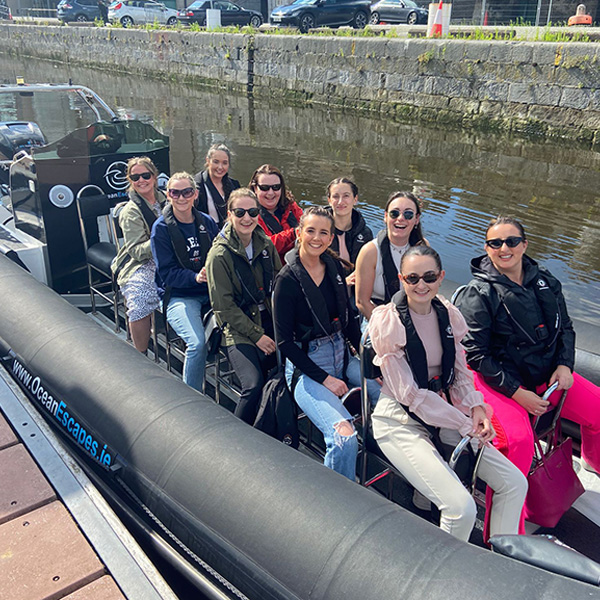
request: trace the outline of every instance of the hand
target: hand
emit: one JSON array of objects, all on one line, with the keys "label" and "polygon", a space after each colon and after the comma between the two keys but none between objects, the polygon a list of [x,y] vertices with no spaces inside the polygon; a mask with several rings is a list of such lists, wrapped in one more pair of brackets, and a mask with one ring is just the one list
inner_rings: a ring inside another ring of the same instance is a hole
[{"label": "hand", "polygon": [[351,274],[346,277],[346,282],[347,286],[354,286],[356,281],[356,271],[353,271]]},{"label": "hand", "polygon": [[276,345],[273,339],[266,335],[262,335],[262,337],[256,342],[256,346],[266,355],[272,354],[276,349]]},{"label": "hand", "polygon": [[554,372],[551,377],[549,382],[549,386],[558,381],[559,384],[557,389],[562,390],[568,390],[572,386],[574,381],[573,376],[571,370],[567,366],[563,365],[559,365]]},{"label": "hand", "polygon": [[334,377],[328,375],[326,379],[323,381],[323,385],[329,390],[337,396],[340,397],[347,393],[348,389],[347,385],[344,381]]},{"label": "hand", "polygon": [[197,273],[196,278],[196,282],[200,284],[201,283],[206,283],[207,281],[206,268],[204,267]]},{"label": "hand", "polygon": [[520,387],[512,397],[515,401],[523,407],[526,411],[535,416],[539,416],[545,413],[549,406],[549,402],[543,400],[540,396],[533,392]]},{"label": "hand", "polygon": [[473,423],[472,436],[478,438],[483,443],[490,442],[496,437],[496,433],[490,421],[487,416],[485,409],[480,405],[472,408],[471,413]]}]

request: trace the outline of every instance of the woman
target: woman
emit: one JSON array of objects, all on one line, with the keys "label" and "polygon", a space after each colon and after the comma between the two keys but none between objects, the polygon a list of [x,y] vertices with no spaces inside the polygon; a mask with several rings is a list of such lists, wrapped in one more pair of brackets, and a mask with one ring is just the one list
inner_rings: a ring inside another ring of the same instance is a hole
[{"label": "woman", "polygon": [[119,224],[123,234],[123,243],[111,266],[113,272],[117,277],[117,282],[125,299],[130,330],[134,346],[139,352],[146,353],[151,333],[151,315],[159,306],[160,302],[155,281],[155,262],[152,255],[150,237],[152,226],[161,213],[166,198],[157,188],[158,170],[150,158],[143,156],[131,158],[128,162],[126,175],[129,182],[129,201],[125,203],[119,214]]},{"label": "woman", "polygon": [[[335,235],[331,247],[343,259],[354,265],[360,250],[365,244],[373,239],[372,231],[367,225],[362,215],[355,207],[358,201],[358,188],[352,180],[344,177],[332,180],[327,187],[327,199],[335,224]],[[346,282],[348,286],[354,286],[356,274],[353,268],[347,273]]]},{"label": "woman", "polygon": [[217,236],[209,253],[206,264],[210,298],[217,320],[224,327],[224,345],[230,363],[240,380],[242,393],[234,414],[248,423],[254,423],[268,371],[275,365],[275,346],[270,302],[274,277],[281,268],[281,262],[273,244],[263,231],[258,226],[259,205],[255,194],[247,188],[239,188],[230,195],[227,205],[227,223]]},{"label": "woman", "polygon": [[490,516],[491,534],[516,534],[527,489],[527,480],[501,453],[487,443],[495,437],[481,393],[475,390],[471,373],[467,368],[460,341],[467,331],[465,322],[458,310],[437,294],[444,275],[439,255],[430,247],[423,245],[408,249],[402,258],[400,279],[403,287],[388,304],[374,309],[369,322],[369,334],[383,374],[382,393],[372,416],[374,435],[383,452],[412,485],[439,508],[441,529],[464,541],[468,540],[475,522],[476,508],[474,500],[434,446],[429,433],[437,434],[443,443],[454,445],[466,434],[474,438],[472,444],[485,444],[478,473],[496,492]]},{"label": "woman", "polygon": [[[474,279],[460,292],[457,302],[470,330],[464,341],[468,364],[475,372],[475,383],[494,409],[494,423],[499,433],[495,444],[524,474],[530,470],[534,448],[530,419],[543,413],[560,399],[563,390],[569,390],[561,415],[582,425],[582,454],[584,465],[598,473],[600,469],[600,389],[574,372],[575,336],[559,281],[526,254],[528,242],[522,224],[514,218],[500,216],[490,222],[486,233],[485,254],[472,260],[471,269]],[[547,402],[542,399],[543,392],[555,382],[559,382],[558,389]]]},{"label": "woman", "polygon": [[226,204],[231,192],[240,187],[240,182],[229,177],[228,173],[231,161],[231,152],[227,146],[221,143],[216,143],[209,148],[205,161],[205,170],[196,174],[195,180],[198,190],[198,203],[197,208],[202,212],[209,215],[221,228],[226,218]]},{"label": "woman", "polygon": [[356,267],[356,304],[361,312],[368,321],[375,306],[389,301],[399,289],[398,273],[402,256],[409,247],[426,242],[422,234],[420,221],[421,211],[419,199],[410,192],[395,192],[389,198],[385,208],[384,220],[386,227],[378,233],[377,237],[365,246],[358,255]]},{"label": "woman", "polygon": [[[276,281],[274,295],[275,328],[280,352],[287,359],[286,376],[299,407],[323,433],[326,445],[325,465],[354,481],[358,446],[352,418],[339,399],[348,391],[347,380],[356,387],[360,382],[360,366],[357,358],[349,356],[346,341],[358,349],[360,333],[357,320],[350,306],[342,264],[326,252],[334,237],[334,223],[331,214],[323,207],[311,207],[302,215],[297,232],[299,246],[291,251]],[[375,402],[379,392],[379,384],[369,381],[369,397]]]},{"label": "woman", "polygon": [[186,350],[183,371],[183,381],[196,390],[201,390],[204,377],[206,357],[205,340],[202,316],[209,306],[205,261],[213,240],[218,232],[218,227],[212,218],[194,208],[198,193],[193,177],[184,171],[172,175],[167,184],[167,194],[168,202],[161,217],[154,224],[151,237],[152,251],[157,267],[157,281],[163,290],[163,310],[170,325],[186,344]]},{"label": "woman", "polygon": [[252,176],[249,185],[253,192],[257,195],[260,206],[259,224],[274,244],[283,264],[285,254],[294,247],[296,239],[296,231],[302,211],[295,201],[293,195],[286,188],[282,173],[274,166],[266,164],[258,168]]}]

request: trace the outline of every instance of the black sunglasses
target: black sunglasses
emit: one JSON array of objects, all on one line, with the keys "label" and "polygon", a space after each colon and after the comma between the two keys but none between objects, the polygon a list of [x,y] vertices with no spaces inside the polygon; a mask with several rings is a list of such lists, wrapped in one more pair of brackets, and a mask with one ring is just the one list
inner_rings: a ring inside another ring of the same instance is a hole
[{"label": "black sunglasses", "polygon": [[147,181],[151,179],[153,175],[152,173],[148,172],[143,172],[145,173],[141,173],[131,174],[129,177],[132,182],[137,182],[141,178]]},{"label": "black sunglasses", "polygon": [[403,280],[410,285],[417,285],[422,278],[425,283],[430,284],[435,283],[439,279],[440,273],[432,271],[428,271],[422,275],[418,275],[413,273],[406,275],[402,275]]},{"label": "black sunglasses", "polygon": [[392,219],[397,219],[401,214],[404,218],[404,219],[409,221],[413,219],[416,213],[412,210],[408,209],[401,211],[398,209],[393,209],[387,212]]},{"label": "black sunglasses", "polygon": [[504,243],[509,248],[514,248],[518,246],[523,241],[523,237],[517,236],[510,236],[504,239],[497,238],[486,240],[485,244],[493,249],[500,249]]},{"label": "black sunglasses", "polygon": [[256,206],[248,209],[240,208],[234,208],[230,210],[237,218],[241,218],[247,213],[252,218],[256,218],[259,214],[259,210]]},{"label": "black sunglasses", "polygon": [[271,185],[267,184],[257,184],[257,186],[261,191],[265,192],[271,189],[274,191],[278,191],[282,189],[282,185],[283,184],[280,183]]},{"label": "black sunglasses", "polygon": [[195,191],[193,187],[188,187],[183,189],[167,189],[167,193],[171,198],[176,199],[182,197],[186,199],[190,198],[194,195]]}]

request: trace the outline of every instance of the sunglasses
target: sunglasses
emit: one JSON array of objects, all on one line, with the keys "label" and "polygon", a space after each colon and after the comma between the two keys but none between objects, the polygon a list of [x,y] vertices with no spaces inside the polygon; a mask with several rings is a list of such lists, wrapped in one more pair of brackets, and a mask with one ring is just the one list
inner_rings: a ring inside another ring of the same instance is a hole
[{"label": "sunglasses", "polygon": [[429,284],[435,283],[439,278],[440,272],[428,271],[422,275],[418,275],[413,273],[406,275],[402,275],[403,280],[407,283],[412,286],[417,285],[421,279],[426,283]]},{"label": "sunglasses", "polygon": [[282,187],[282,183],[277,183],[279,184],[268,185],[270,184],[257,184],[257,186],[261,191],[266,192],[270,190],[270,189],[274,191],[280,191]]},{"label": "sunglasses", "polygon": [[403,219],[410,221],[415,217],[415,212],[409,209],[402,211],[398,209],[393,209],[387,212],[391,219],[396,219],[401,215],[405,218]]},{"label": "sunglasses", "polygon": [[138,182],[140,178],[141,178],[147,181],[151,179],[153,175],[149,172],[146,172],[142,173],[138,173],[129,175],[130,180],[133,182]]},{"label": "sunglasses", "polygon": [[194,196],[195,191],[193,187],[188,187],[180,190],[178,189],[167,189],[167,193],[171,198],[176,199],[182,197],[188,199]]},{"label": "sunglasses", "polygon": [[253,207],[248,209],[240,208],[234,208],[230,210],[234,215],[234,216],[238,218],[242,218],[246,213],[252,218],[256,218],[259,214],[259,208]]},{"label": "sunglasses", "polygon": [[504,239],[497,238],[486,240],[485,244],[493,249],[500,249],[505,243],[508,248],[514,248],[523,242],[523,238],[519,236],[510,236]]}]

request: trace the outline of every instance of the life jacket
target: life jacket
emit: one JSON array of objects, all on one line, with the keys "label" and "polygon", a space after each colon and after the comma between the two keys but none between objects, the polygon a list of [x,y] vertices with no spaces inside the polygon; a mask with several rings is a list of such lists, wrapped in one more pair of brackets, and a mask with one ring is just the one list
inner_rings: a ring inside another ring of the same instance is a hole
[{"label": "life jacket", "polygon": [[302,265],[298,255],[298,250],[294,249],[290,253],[288,262],[291,272],[299,282],[313,318],[313,332],[318,332],[322,335],[313,337],[329,336],[338,331],[344,330],[348,325],[350,317],[348,305],[348,297],[343,278],[338,267],[338,262],[327,253],[321,254],[321,260],[325,263],[326,271],[325,276],[329,278],[335,291],[338,311],[338,318],[333,321],[330,321],[326,303],[322,294],[306,270]]},{"label": "life jacket", "polygon": [[208,201],[206,187],[209,190],[219,217],[219,222],[222,223],[226,220],[227,216],[226,200],[234,189],[237,189],[235,183],[239,188],[239,182],[231,179],[226,173],[222,179],[224,198],[220,193],[210,178],[207,169],[201,173],[198,183],[199,190],[198,207],[201,212],[208,213]]},{"label": "life jacket", "polygon": [[164,220],[167,226],[174,252],[181,267],[185,269],[189,269],[195,272],[199,272],[204,266],[208,252],[212,245],[212,239],[210,238],[205,219],[202,213],[194,208],[192,208],[196,230],[197,237],[200,247],[200,259],[194,263],[190,260],[185,239],[176,219],[173,214],[172,204],[167,204],[163,212]]},{"label": "life jacket", "polygon": [[[158,218],[154,211],[149,207],[147,202],[138,194],[135,192],[130,192],[129,196],[131,201],[138,207],[145,221],[149,231],[151,231],[154,223]],[[165,204],[159,200],[159,204],[161,207]]]},{"label": "life jacket", "polygon": [[436,392],[448,389],[455,379],[455,372],[454,368],[456,356],[455,341],[449,318],[448,310],[438,298],[432,299],[432,309],[436,312],[442,345],[442,375],[430,380],[428,376],[427,355],[423,344],[417,332],[411,317],[405,292],[401,290],[393,296],[392,301],[396,307],[406,332],[406,341],[405,352],[408,363],[419,388],[426,389]]},{"label": "life jacket", "polygon": [[[265,208],[261,206],[259,210],[261,218],[272,234],[283,232],[283,226],[279,219]],[[285,215],[286,221],[290,228],[294,228],[298,226],[298,221],[292,210],[289,207],[284,210],[282,217],[282,222]]]},{"label": "life jacket", "polygon": [[393,259],[389,240],[386,229],[381,229],[377,235],[377,241],[379,248],[382,263],[385,294],[385,303],[389,302],[392,297],[400,290],[400,284],[398,274],[398,269],[395,264]]}]

